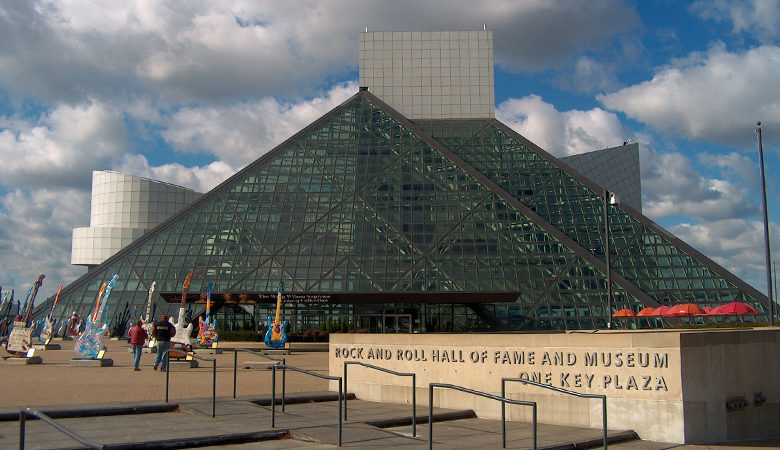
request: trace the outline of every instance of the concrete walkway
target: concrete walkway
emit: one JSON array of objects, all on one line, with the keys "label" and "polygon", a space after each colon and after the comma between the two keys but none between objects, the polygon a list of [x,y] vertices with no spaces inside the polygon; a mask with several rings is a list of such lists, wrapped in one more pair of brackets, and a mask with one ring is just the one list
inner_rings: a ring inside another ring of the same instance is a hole
[{"label": "concrete walkway", "polygon": [[[113,448],[183,448],[240,444],[247,448],[333,447],[339,444],[339,404],[332,392],[295,393],[288,397],[284,413],[278,404],[272,418],[269,396],[220,399],[216,404],[216,418],[211,417],[211,399],[191,399],[172,404],[136,403],[113,403],[101,405],[99,416],[88,408],[60,407],[40,408],[45,411],[58,416],[57,422],[83,438]],[[350,420],[342,422],[342,446],[353,448],[397,447],[426,448],[428,443],[427,407],[418,407],[416,433],[414,437],[409,406],[350,400],[348,404]],[[459,411],[434,408],[434,446],[442,448],[497,448],[501,446],[501,421],[477,419],[470,410]],[[538,448],[584,448],[601,445],[601,430],[545,425],[540,425],[538,432]],[[27,421],[25,428],[25,449],[81,448],[78,443],[41,421]],[[532,448],[532,428],[530,424],[511,422],[507,424],[507,448]],[[14,448],[18,446],[19,422],[9,417],[10,409],[6,408],[0,414],[0,444],[0,448]],[[614,442],[637,438],[632,432],[609,431]],[[645,449],[668,448],[664,444],[642,443]],[[388,428],[379,428],[374,424],[383,423],[407,424]],[[125,411],[135,408],[134,413],[113,415],[112,408]],[[160,412],[165,407],[171,408],[168,412]]]},{"label": "concrete walkway", "polygon": [[[144,354],[141,372],[132,371],[127,342],[108,340],[108,356],[114,359],[113,367],[76,367],[70,364],[73,342],[64,341],[61,350],[42,351],[43,365],[0,364],[0,448],[17,448],[19,444],[19,407],[33,407],[57,418],[56,422],[90,441],[107,444],[107,448],[176,448],[237,446],[244,448],[324,448],[338,445],[339,404],[337,393],[327,391],[327,381],[295,372],[288,372],[286,381],[287,401],[284,413],[278,404],[273,415],[270,406],[271,370],[241,369],[237,371],[237,399],[232,399],[234,354],[231,350],[220,355],[202,355],[217,359],[216,417],[211,417],[212,364],[208,362],[195,369],[175,364],[170,374],[169,404],[164,402],[165,374],[151,369],[154,355]],[[428,444],[427,406],[418,406],[416,436],[413,435],[411,406],[349,400],[348,420],[342,423],[342,446],[351,448],[392,447],[427,448]],[[501,421],[476,419],[472,411],[447,410],[436,408],[433,415],[434,446],[441,448],[501,448]],[[538,448],[583,448],[601,446],[602,430],[548,425],[538,427]],[[43,421],[27,420],[25,432],[26,448],[84,448]],[[285,356],[286,364],[317,373],[328,374],[327,352],[294,352]],[[507,422],[507,448],[532,448],[532,427],[529,423]],[[638,441],[632,431],[610,430],[609,437],[616,442],[630,440],[619,446],[648,449],[667,448],[674,445]],[[245,361],[263,361],[258,356],[239,352],[236,359],[240,368]],[[244,347],[240,344],[222,344],[226,347]]]}]

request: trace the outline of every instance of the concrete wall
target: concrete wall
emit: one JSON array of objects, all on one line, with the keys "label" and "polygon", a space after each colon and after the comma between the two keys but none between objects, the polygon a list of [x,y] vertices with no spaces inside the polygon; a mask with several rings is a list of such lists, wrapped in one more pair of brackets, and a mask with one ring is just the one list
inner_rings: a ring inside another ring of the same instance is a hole
[{"label": "concrete wall", "polygon": [[[780,328],[768,329],[701,331],[642,331],[583,333],[513,334],[331,334],[330,339],[330,375],[342,376],[344,361],[358,361],[402,372],[417,373],[417,396],[419,404],[427,404],[429,382],[443,382],[500,395],[502,377],[526,377],[576,392],[607,395],[609,429],[633,429],[644,439],[681,443],[698,443],[777,436],[780,432],[780,390],[777,379],[780,350]],[[563,424],[601,428],[601,401],[568,396],[521,383],[509,383],[506,390],[511,398],[539,401],[539,421],[546,423]],[[394,403],[410,403],[412,380],[357,366],[349,366],[348,389],[361,399]],[[436,389],[434,399],[436,406],[473,409],[481,418],[501,418],[500,402],[445,389]],[[508,410],[508,420],[530,420],[530,408],[512,405]],[[768,399],[756,405],[753,395],[759,392]],[[746,398],[746,405],[734,400],[740,397]]]}]

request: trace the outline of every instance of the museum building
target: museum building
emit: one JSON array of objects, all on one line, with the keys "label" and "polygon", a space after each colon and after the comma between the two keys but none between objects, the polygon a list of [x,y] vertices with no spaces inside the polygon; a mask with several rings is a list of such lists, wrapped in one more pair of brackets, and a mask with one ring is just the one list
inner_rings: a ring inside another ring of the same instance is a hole
[{"label": "museum building", "polygon": [[[754,320],[768,320],[767,297],[641,214],[637,143],[559,160],[494,118],[493,44],[491,31],[451,32],[360,32],[360,89],[352,97],[160,223],[64,288],[54,314],[64,321],[73,310],[90,311],[101,285],[117,273],[120,277],[109,297],[109,322],[121,309],[143,311],[152,281],[157,314],[177,315],[185,275],[194,273],[187,300],[194,315],[204,310],[206,285],[213,282],[212,307],[220,328],[255,328],[276,311],[276,291],[284,281],[281,317],[290,321],[292,332],[320,327],[336,319],[371,332],[408,331],[566,330],[605,328],[613,311],[685,303],[712,307],[735,301],[747,302],[759,311]],[[614,323],[621,328],[668,326],[662,318],[636,318]],[[609,201],[611,192],[618,192],[619,202]]]}]

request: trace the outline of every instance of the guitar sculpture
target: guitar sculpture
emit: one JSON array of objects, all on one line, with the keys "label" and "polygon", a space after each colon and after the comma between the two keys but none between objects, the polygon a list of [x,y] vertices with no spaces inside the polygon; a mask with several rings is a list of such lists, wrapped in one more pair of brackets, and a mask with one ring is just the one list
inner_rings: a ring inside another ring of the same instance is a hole
[{"label": "guitar sculpture", "polygon": [[[186,352],[190,351],[192,343],[191,334],[193,327],[192,323],[186,323],[185,318],[185,310],[187,294],[193,274],[188,273],[182,286],[182,296],[177,321],[174,325],[175,330],[175,334],[171,339],[171,350],[169,353],[170,356],[180,358],[186,356]],[[178,346],[173,344],[179,344]]]},{"label": "guitar sculpture", "polygon": [[280,314],[282,294],[284,287],[284,282],[280,282],[279,288],[277,292],[277,306],[275,319],[273,321],[270,315],[267,320],[268,328],[264,341],[268,347],[277,349],[284,347],[288,340],[286,332],[288,321],[280,322]]},{"label": "guitar sculpture", "polygon": [[48,340],[53,337],[52,334],[53,325],[52,322],[52,316],[63,286],[64,285],[60,284],[54,301],[51,310],[49,314],[45,319],[41,332],[39,336],[39,340],[44,343]]},{"label": "guitar sculpture", "polygon": [[216,321],[210,317],[211,295],[213,287],[213,283],[209,283],[206,294],[206,306],[205,321],[199,317],[199,332],[197,338],[198,345],[204,347],[210,347],[213,343],[218,341],[219,339],[216,329]]},{"label": "guitar sculpture", "polygon": [[23,357],[32,346],[32,339],[33,327],[30,326],[31,316],[35,298],[45,276],[44,274],[40,274],[34,283],[28,296],[28,301],[24,302],[27,306],[24,318],[18,321],[14,321],[13,328],[6,344],[6,350],[13,355]]},{"label": "guitar sculpture", "polygon": [[114,275],[106,287],[105,283],[99,292],[95,312],[88,318],[84,332],[79,337],[74,348],[75,353],[83,358],[94,359],[103,348],[103,336],[109,326],[104,322],[104,315],[109,296],[113,287],[118,279],[118,275]]},{"label": "guitar sculpture", "polygon": [[153,317],[151,314],[152,295],[154,291],[156,282],[154,280],[150,286],[148,293],[148,298],[146,312],[146,316],[143,320],[144,324],[143,326],[145,329],[149,337],[148,342],[148,347],[154,347],[155,343],[152,337],[152,328],[154,324]]}]

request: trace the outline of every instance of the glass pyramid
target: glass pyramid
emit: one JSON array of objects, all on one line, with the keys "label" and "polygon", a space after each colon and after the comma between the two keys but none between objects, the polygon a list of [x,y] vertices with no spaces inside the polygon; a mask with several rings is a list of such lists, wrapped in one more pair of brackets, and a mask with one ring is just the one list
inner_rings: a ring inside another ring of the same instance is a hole
[{"label": "glass pyramid", "polygon": [[[157,317],[164,312],[176,317],[182,281],[189,272],[195,273],[190,290],[195,301],[212,281],[214,304],[257,304],[255,315],[275,310],[275,290],[283,280],[288,293],[283,314],[294,317],[293,330],[319,326],[332,317],[373,312],[404,311],[425,331],[452,330],[589,329],[607,326],[607,300],[604,234],[604,202],[601,189],[495,119],[409,121],[365,90],[360,92],[62,290],[55,316],[67,320],[72,310],[90,311],[101,283],[119,274],[110,299],[109,322],[123,308],[145,313],[148,286],[156,280]],[[614,310],[688,302],[710,307],[736,300],[752,304],[766,318],[767,298],[629,207],[610,207],[610,248]],[[660,320],[645,325],[664,326]]]}]

